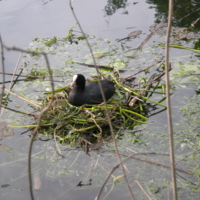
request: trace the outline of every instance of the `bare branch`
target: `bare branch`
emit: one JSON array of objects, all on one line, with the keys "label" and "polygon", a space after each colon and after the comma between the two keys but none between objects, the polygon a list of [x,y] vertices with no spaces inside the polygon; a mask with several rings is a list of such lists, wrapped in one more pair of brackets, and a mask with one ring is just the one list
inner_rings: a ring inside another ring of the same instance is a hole
[{"label": "bare branch", "polygon": [[107,182],[112,174],[118,167],[131,158],[135,155],[143,155],[152,154],[156,154],[153,152],[149,152],[151,153],[138,153],[132,154],[132,155],[127,157],[127,158],[122,161],[121,161],[113,167],[108,175],[105,180],[98,194],[95,199],[96,200],[98,200]]},{"label": "bare branch", "polygon": [[[9,93],[27,102],[30,104],[34,105],[36,107],[41,108],[41,106],[30,101],[14,93],[10,91],[5,88],[4,90]],[[3,88],[1,85],[0,88]]]},{"label": "bare branch", "polygon": [[20,59],[21,61],[22,52],[21,52],[16,65],[12,76],[11,83],[10,82],[9,91],[11,89],[14,78],[15,75],[14,75],[16,72],[19,65]]},{"label": "bare branch", "polygon": [[158,24],[155,28],[145,39],[139,46],[132,54],[131,56],[126,62],[127,64],[130,60],[132,56],[133,58],[136,54],[142,47],[154,34],[159,28],[160,26],[164,25],[164,23],[168,20],[164,20]]},{"label": "bare branch", "polygon": [[[107,116],[108,121],[110,129],[113,139],[115,147],[117,154],[118,159],[121,164],[121,159],[119,153],[119,152],[115,138],[113,127],[111,121],[109,114],[105,97],[100,81],[100,79],[98,76],[98,82],[103,99],[105,103],[106,116]],[[99,70],[98,69],[94,56],[92,49],[86,36],[76,16],[74,10],[72,6],[71,0],[69,2],[70,7],[75,19],[77,22],[80,29],[82,33],[86,39],[86,41],[88,45],[88,47],[92,56],[94,65],[95,65],[95,68],[98,74],[101,74]],[[132,200],[134,200],[134,197],[126,176],[124,166],[120,164],[121,166],[124,177],[129,191],[131,196]],[[100,197],[100,194],[99,195]]]},{"label": "bare branch", "polygon": [[[3,72],[2,79],[3,81],[2,86],[2,91],[0,95],[0,110],[1,112],[1,107],[4,94],[5,84],[5,71],[4,60],[3,45],[1,37],[1,36],[0,34],[0,39],[1,53],[2,68],[2,74]],[[1,117],[1,113],[0,111],[0,115]]]},{"label": "bare branch", "polygon": [[166,83],[166,88],[167,106],[167,111],[168,125],[168,129],[170,144],[170,155],[171,167],[171,171],[173,190],[173,199],[176,200],[177,200],[177,189],[176,185],[175,166],[174,150],[173,137],[173,133],[171,109],[170,94],[169,75],[169,71],[168,71],[170,66],[169,63],[169,44],[171,28],[172,20],[173,4],[173,0],[169,0],[169,7],[168,20],[168,24],[166,38],[166,46],[165,57],[166,57],[165,61],[165,65]]},{"label": "bare branch", "polygon": [[[34,130],[32,134],[31,133],[31,138],[29,147],[28,156],[28,168],[29,186],[29,190],[31,199],[34,200],[33,190],[32,185],[31,166],[31,158],[33,142],[39,128],[41,124],[41,119],[43,114],[47,111],[48,111],[51,106],[53,102],[53,98],[51,98],[51,99],[48,105],[43,109],[38,118],[38,122],[37,125]],[[55,95],[54,94],[54,84],[52,74],[50,67],[49,61],[47,56],[46,53],[42,52],[34,52],[25,50],[15,47],[8,47],[4,45],[3,45],[6,49],[10,51],[11,50],[18,51],[34,55],[43,55],[45,59],[47,65],[48,71],[50,75],[50,79],[52,92],[52,97]]]},{"label": "bare branch", "polygon": [[45,53],[41,53],[43,56],[44,54],[45,59],[48,69],[50,75],[51,85],[52,93],[52,97],[49,103],[46,108],[43,109],[38,118],[38,121],[37,126],[34,130],[31,136],[31,139],[29,147],[28,158],[28,167],[29,183],[29,189],[31,197],[32,200],[34,200],[32,185],[31,168],[31,157],[33,142],[39,128],[40,127],[42,115],[47,111],[48,111],[51,106],[53,102],[54,90],[54,86],[53,79],[50,67],[49,61],[47,55]]},{"label": "bare branch", "polygon": [[[51,77],[49,76],[37,76],[23,75],[19,74],[7,73],[3,73],[6,75],[17,76],[31,78],[42,78]],[[51,76],[54,77],[64,77],[62,76]],[[0,74],[3,74],[1,71]]]},{"label": "bare branch", "polygon": [[138,180],[135,180],[135,181],[140,188],[144,193],[149,200],[153,200],[151,198],[144,189]]}]

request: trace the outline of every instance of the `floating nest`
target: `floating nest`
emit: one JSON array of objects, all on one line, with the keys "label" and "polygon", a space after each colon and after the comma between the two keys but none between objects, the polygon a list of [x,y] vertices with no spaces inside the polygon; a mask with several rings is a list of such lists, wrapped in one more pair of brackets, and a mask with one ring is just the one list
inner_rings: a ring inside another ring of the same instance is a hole
[{"label": "floating nest", "polygon": [[[152,84],[158,81],[161,78],[155,74],[147,81],[143,80],[141,84],[136,84],[134,78],[131,77],[126,79],[117,79],[113,77],[109,79],[115,82],[115,95],[108,101],[106,106],[104,103],[97,105],[84,105],[80,107],[72,106],[68,101],[68,96],[70,89],[69,85],[61,92],[55,94],[53,103],[49,111],[46,112],[42,117],[42,125],[38,131],[43,134],[53,135],[63,144],[67,144],[78,147],[79,146],[95,147],[103,142],[112,140],[107,116],[109,115],[112,123],[115,134],[120,129],[127,129],[132,130],[134,126],[145,122],[148,118],[149,109],[156,109],[156,105],[165,106],[160,103],[152,101],[147,97],[149,93],[155,92],[155,88],[152,87]],[[45,104],[46,105],[52,97],[51,95],[46,97]],[[159,84],[157,82],[157,88],[159,88]],[[149,89],[153,88],[153,90]]]}]

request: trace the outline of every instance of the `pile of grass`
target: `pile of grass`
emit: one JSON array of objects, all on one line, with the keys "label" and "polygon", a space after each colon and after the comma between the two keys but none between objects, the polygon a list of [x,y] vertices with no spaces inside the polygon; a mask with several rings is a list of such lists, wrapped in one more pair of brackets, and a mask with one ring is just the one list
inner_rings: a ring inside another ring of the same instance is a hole
[{"label": "pile of grass", "polygon": [[[68,144],[72,146],[79,146],[84,144],[91,145],[98,142],[110,137],[110,132],[109,125],[106,112],[106,106],[113,125],[114,131],[116,132],[120,129],[128,129],[132,130],[134,126],[143,123],[147,120],[146,113],[148,112],[149,104],[146,100],[151,100],[144,96],[146,96],[145,84],[148,85],[146,82],[142,85],[140,90],[135,88],[131,88],[129,83],[124,82],[120,82],[113,77],[113,81],[115,81],[116,85],[116,91],[114,97],[105,104],[97,105],[84,105],[80,107],[76,107],[71,105],[68,101],[68,97],[69,87],[61,92],[55,94],[51,109],[43,115],[42,120],[42,124],[45,125],[40,127],[40,133],[53,135],[57,137],[62,144]],[[50,97],[52,96],[48,96],[45,103],[48,103]],[[137,95],[136,101],[132,104],[131,104]],[[129,99],[125,100],[127,95],[128,93]],[[156,104],[160,104],[158,103],[154,102]]]}]

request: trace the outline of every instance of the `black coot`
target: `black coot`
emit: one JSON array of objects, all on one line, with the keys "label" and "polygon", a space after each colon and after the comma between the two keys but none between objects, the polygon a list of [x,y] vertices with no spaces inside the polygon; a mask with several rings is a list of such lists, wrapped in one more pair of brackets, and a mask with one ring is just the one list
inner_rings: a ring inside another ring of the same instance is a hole
[{"label": "black coot", "polygon": [[[100,89],[98,83],[98,81],[95,81],[86,83],[85,77],[81,74],[74,75],[73,82],[71,86],[72,88],[69,94],[69,101],[72,105],[79,106],[83,105],[84,104],[99,104],[103,102],[103,100]],[[108,100],[113,95],[115,90],[114,85],[115,83],[111,81],[105,80],[100,80],[106,100]]]}]

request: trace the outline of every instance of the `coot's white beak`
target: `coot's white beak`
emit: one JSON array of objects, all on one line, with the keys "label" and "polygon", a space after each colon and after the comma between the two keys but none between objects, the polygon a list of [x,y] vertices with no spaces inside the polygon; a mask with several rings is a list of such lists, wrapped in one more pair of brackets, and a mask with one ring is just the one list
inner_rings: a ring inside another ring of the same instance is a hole
[{"label": "coot's white beak", "polygon": [[74,88],[72,87],[76,84],[76,80],[78,76],[76,75],[73,76],[73,81],[70,87],[70,88]]},{"label": "coot's white beak", "polygon": [[75,86],[75,81],[71,83],[70,88],[73,88],[74,84]]}]

